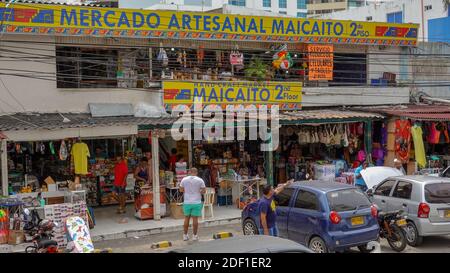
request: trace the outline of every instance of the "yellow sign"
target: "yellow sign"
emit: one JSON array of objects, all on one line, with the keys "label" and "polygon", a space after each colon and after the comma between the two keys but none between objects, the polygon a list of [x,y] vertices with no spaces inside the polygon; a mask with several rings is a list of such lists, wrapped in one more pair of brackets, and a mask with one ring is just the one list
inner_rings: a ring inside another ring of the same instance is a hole
[{"label": "yellow sign", "polygon": [[415,45],[417,38],[418,24],[398,24],[371,22],[363,22],[336,20],[321,20],[305,18],[288,18],[260,16],[247,16],[224,14],[151,10],[140,10],[107,8],[80,6],[54,5],[25,3],[12,3],[6,8],[5,3],[0,3],[0,19],[3,23],[1,31],[12,33],[47,34],[54,35],[79,35],[147,38],[152,37],[192,39],[208,39],[296,42],[320,43],[368,44],[391,45]]},{"label": "yellow sign", "polygon": [[310,81],[319,80],[333,80],[333,45],[322,45],[308,44],[307,48],[308,56],[308,76]]},{"label": "yellow sign", "polygon": [[301,89],[302,84],[298,82],[225,82],[199,82],[163,81],[164,102],[169,109],[171,106],[183,104],[191,107],[196,102],[201,102],[203,105],[212,104],[224,106],[229,105],[279,105],[281,109],[298,109],[301,107],[302,93]]}]

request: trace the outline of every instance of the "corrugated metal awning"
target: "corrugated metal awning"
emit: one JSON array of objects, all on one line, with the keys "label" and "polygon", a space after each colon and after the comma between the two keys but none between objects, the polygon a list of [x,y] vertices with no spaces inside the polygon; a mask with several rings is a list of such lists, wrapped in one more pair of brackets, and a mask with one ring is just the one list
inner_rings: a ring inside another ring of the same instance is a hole
[{"label": "corrugated metal awning", "polygon": [[416,120],[431,121],[450,121],[450,106],[446,105],[433,105],[418,104],[414,105],[404,105],[398,106],[380,107],[376,107],[369,109],[372,111],[389,115]]},{"label": "corrugated metal awning", "polygon": [[137,125],[144,125],[151,128],[167,128],[171,126],[176,119],[172,117],[164,117],[146,118],[130,116],[102,117],[93,117],[88,113],[19,113],[15,114],[0,115],[0,131],[34,130],[39,129],[55,130],[59,129],[80,128],[88,128],[110,126]]}]

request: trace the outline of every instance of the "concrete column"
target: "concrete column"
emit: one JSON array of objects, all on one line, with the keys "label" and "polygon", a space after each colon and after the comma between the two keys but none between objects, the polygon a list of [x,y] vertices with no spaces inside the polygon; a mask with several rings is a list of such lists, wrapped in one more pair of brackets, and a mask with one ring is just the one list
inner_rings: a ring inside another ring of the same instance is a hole
[{"label": "concrete column", "polygon": [[387,155],[385,156],[385,160],[384,165],[386,166],[393,167],[393,161],[395,157],[395,118],[391,118],[388,120],[387,127],[388,136],[387,139]]},{"label": "concrete column", "polygon": [[159,220],[161,219],[160,200],[160,195],[159,162],[159,140],[157,135],[155,131],[154,132],[153,130],[151,140],[152,138],[152,159],[153,181],[153,200],[154,216],[154,220]]},{"label": "concrete column", "polygon": [[8,196],[8,167],[7,162],[8,164],[7,151],[7,140],[3,139],[1,142],[0,153],[1,153],[0,157],[1,165],[1,175],[2,173],[1,181],[2,191],[2,195],[7,196]]},{"label": "concrete column", "polygon": [[[265,167],[266,173],[267,183],[273,186],[274,185],[273,172],[273,153],[272,149],[269,149],[269,151],[266,151],[265,154]],[[270,135],[269,142],[271,146],[272,144],[272,134],[270,131]]]}]

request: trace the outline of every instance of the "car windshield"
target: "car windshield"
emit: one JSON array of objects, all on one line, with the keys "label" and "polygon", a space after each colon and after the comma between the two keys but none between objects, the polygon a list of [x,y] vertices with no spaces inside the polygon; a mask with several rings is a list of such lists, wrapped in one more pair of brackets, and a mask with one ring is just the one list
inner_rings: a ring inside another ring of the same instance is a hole
[{"label": "car windshield", "polygon": [[354,210],[364,208],[370,207],[371,204],[367,197],[364,193],[359,190],[355,189],[346,189],[344,190],[340,190],[327,193],[327,197],[330,209],[330,210],[338,212]]},{"label": "car windshield", "polygon": [[429,184],[425,185],[425,200],[429,203],[450,203],[450,183],[432,183],[434,184]]}]

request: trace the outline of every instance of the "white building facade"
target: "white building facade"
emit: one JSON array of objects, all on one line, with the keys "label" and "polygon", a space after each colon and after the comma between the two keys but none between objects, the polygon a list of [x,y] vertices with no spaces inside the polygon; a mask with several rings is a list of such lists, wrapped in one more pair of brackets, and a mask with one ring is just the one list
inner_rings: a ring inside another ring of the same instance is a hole
[{"label": "white building facade", "polygon": [[307,14],[306,4],[306,0],[119,0],[119,7],[124,8],[160,9],[180,10],[187,11],[207,11],[221,8],[225,5],[233,6],[274,13],[286,15],[293,17],[301,17],[305,18]]},{"label": "white building facade", "polygon": [[362,21],[386,22],[393,23],[415,23],[420,24],[418,36],[420,41],[441,42],[450,42],[450,31],[449,33],[450,24],[449,9],[445,9],[444,5],[442,0],[399,0],[382,3],[376,2],[372,2],[366,6],[355,8],[348,10],[315,16],[315,18],[326,19],[334,19]]}]

